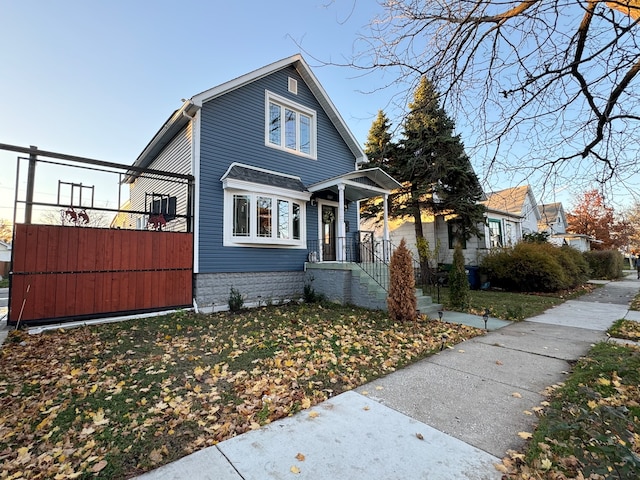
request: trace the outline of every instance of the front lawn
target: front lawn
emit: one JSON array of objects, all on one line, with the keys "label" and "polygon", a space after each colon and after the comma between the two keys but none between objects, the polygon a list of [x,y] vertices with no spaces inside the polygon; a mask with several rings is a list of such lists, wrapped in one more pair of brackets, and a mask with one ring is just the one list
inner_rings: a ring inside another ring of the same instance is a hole
[{"label": "front lawn", "polygon": [[[567,300],[588,292],[592,291],[594,287],[589,284],[569,292],[565,291],[555,294],[535,294],[517,293],[494,290],[470,290],[470,308],[465,312],[476,315],[482,315],[488,308],[492,317],[511,321],[519,321],[542,313],[546,310],[562,303]],[[449,294],[449,288],[440,288],[440,302],[446,308],[450,309]],[[437,291],[433,291],[432,298],[436,303],[437,297]]]},{"label": "front lawn", "polygon": [[172,461],[190,453],[304,409],[438,351],[445,340],[450,345],[482,333],[476,329],[434,321],[400,324],[390,322],[386,314],[348,307],[311,305],[291,305],[257,309],[235,314],[197,315],[181,312],[168,316],[34,335],[12,333],[0,350],[0,478],[128,478]]}]

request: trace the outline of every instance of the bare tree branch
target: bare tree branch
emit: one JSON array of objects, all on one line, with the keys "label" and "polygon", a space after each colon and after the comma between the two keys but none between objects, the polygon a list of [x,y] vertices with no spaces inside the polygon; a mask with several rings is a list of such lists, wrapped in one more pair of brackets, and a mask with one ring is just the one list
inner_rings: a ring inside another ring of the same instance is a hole
[{"label": "bare tree branch", "polygon": [[640,67],[640,2],[636,0],[524,0],[387,0],[380,3],[384,13],[371,21],[367,33],[361,36],[357,52],[347,65],[366,71],[389,70],[395,76],[392,85],[413,87],[420,76],[428,76],[442,94],[442,105],[455,116],[460,127],[466,121],[466,142],[486,154],[485,165],[490,170],[499,167],[511,171],[528,168],[532,172],[563,173],[567,179],[594,181],[629,180],[640,157],[640,89],[637,84]]}]

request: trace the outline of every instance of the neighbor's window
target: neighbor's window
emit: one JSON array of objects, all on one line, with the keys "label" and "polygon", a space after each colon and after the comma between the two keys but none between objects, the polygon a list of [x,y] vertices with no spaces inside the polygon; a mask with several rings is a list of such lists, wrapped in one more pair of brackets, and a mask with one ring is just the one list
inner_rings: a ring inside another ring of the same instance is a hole
[{"label": "neighbor's window", "polygon": [[502,247],[503,245],[502,233],[501,222],[500,220],[493,219],[489,219],[490,243],[490,247]]},{"label": "neighbor's window", "polygon": [[452,221],[447,222],[448,230],[448,237],[449,249],[454,249],[456,243],[461,243],[462,249],[466,249],[466,239],[462,233],[460,225]]},{"label": "neighbor's window", "polygon": [[315,112],[300,105],[291,102],[270,92],[267,92],[267,115],[266,138],[269,146],[299,153],[315,158],[315,120],[316,116]]}]

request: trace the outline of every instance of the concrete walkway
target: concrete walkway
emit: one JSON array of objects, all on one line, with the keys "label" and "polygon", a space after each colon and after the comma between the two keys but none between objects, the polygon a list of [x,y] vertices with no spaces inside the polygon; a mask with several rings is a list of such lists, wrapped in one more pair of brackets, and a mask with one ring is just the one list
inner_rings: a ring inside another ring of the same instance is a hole
[{"label": "concrete walkway", "polygon": [[[490,320],[490,333],[470,340],[357,389],[340,395],[298,414],[223,442],[141,476],[139,480],[208,479],[228,480],[277,479],[433,479],[501,479],[494,467],[509,449],[520,449],[525,442],[517,433],[534,431],[536,418],[531,412],[544,398],[545,388],[563,381],[571,368],[570,363],[586,353],[593,343],[606,339],[605,330],[619,318],[640,319],[639,312],[628,312],[628,302],[640,291],[640,283],[633,274],[621,281],[608,283],[594,293],[565,303],[527,321],[511,324]],[[482,318],[446,313],[444,320],[483,325]]]}]

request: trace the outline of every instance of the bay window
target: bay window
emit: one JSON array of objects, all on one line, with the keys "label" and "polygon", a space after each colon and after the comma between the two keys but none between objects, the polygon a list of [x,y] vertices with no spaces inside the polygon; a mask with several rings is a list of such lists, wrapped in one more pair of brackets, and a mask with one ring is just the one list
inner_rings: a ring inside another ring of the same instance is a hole
[{"label": "bay window", "polygon": [[250,192],[235,192],[225,191],[225,204],[229,204],[231,208],[225,208],[225,245],[249,246],[253,244],[256,246],[275,245],[305,247],[302,224],[303,223],[304,201],[280,196]]}]

